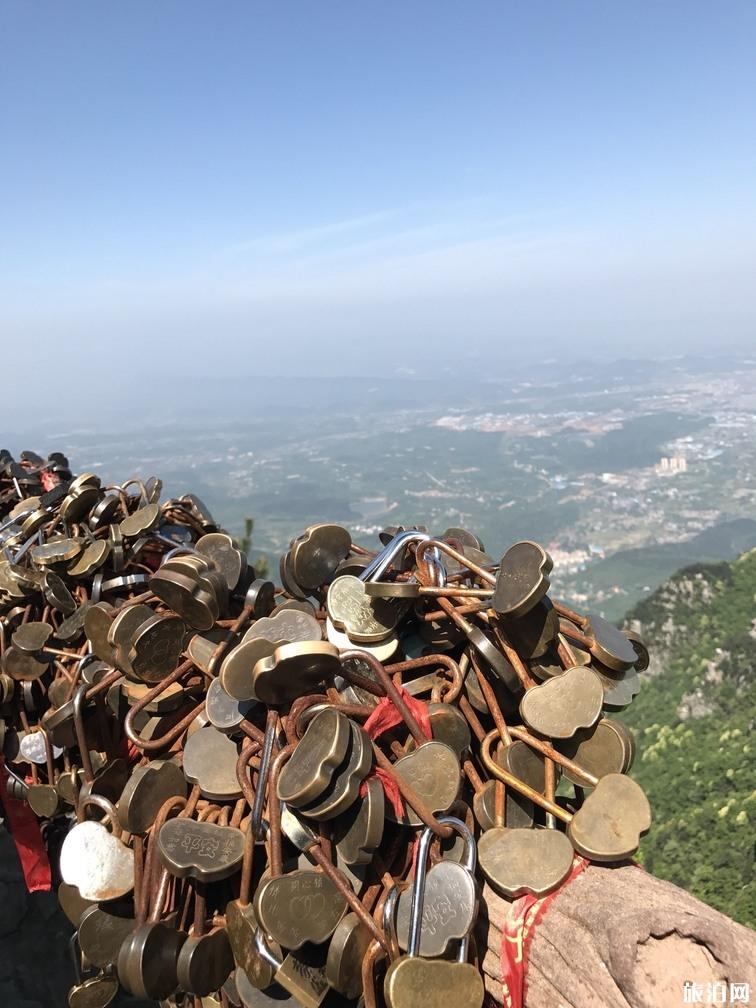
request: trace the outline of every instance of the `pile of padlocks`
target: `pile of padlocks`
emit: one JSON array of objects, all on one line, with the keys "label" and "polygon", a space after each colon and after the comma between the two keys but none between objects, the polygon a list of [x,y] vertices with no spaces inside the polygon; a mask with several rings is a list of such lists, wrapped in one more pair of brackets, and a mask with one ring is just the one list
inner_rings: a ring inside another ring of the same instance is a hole
[{"label": "pile of padlocks", "polygon": [[548,595],[551,558],[536,542],[517,542],[496,562],[473,532],[453,527],[434,537],[422,528],[386,528],[374,550],[356,544],[339,524],[314,524],[292,541],[280,564],[281,587],[256,577],[245,556],[194,495],[162,501],[157,477],[110,487],[88,472],[73,479],[64,456],[23,453],[18,461],[0,452],[0,697],[9,795],[29,802],[46,836],[61,830],[59,901],[76,930],[75,957],[80,976],[69,997],[71,1006],[105,1006],[121,987],[140,997],[177,1004],[258,1006],[292,998],[307,1008],[337,1002],[401,1008],[444,1003],[480,1008],[485,994],[475,928],[483,880],[505,899],[556,890],[572,870],[575,852],[595,862],[617,862],[632,855],[651,823],[647,797],[627,775],[635,750],[630,732],[610,715],[630,704],[649,658],[641,641],[593,615],[582,615]]}]

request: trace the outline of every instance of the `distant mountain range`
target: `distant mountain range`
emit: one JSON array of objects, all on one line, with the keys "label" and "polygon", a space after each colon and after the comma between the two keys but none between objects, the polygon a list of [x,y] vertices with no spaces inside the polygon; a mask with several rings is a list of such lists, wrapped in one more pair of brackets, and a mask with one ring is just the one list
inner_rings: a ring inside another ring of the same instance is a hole
[{"label": "distant mountain range", "polygon": [[574,587],[583,592],[590,585],[590,595],[608,592],[616,585],[622,586],[622,595],[610,596],[600,605],[607,618],[618,620],[633,605],[675,572],[693,564],[705,564],[731,560],[743,553],[756,547],[756,521],[745,518],[738,518],[716,525],[680,542],[658,544],[619,551],[604,559],[595,562],[583,573],[574,578]]}]

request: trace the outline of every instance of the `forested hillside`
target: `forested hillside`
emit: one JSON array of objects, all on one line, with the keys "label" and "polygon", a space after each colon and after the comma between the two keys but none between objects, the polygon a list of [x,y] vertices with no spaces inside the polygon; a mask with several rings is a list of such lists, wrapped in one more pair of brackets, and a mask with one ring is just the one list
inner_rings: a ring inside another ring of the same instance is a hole
[{"label": "forested hillside", "polygon": [[621,716],[636,732],[638,751],[632,773],[647,792],[654,811],[654,826],[641,847],[640,858],[649,871],[684,887],[702,899],[748,926],[756,927],[756,880],[754,873],[756,810],[756,737],[756,550],[728,563],[687,567],[629,613],[627,625],[641,631],[653,658],[641,691],[630,708]]}]

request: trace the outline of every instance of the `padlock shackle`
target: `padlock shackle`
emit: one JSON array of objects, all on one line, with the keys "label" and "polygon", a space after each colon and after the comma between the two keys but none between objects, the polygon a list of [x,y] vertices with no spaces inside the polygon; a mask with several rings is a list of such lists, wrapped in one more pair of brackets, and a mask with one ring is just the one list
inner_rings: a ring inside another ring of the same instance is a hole
[{"label": "padlock shackle", "polygon": [[373,559],[361,573],[358,577],[363,582],[379,580],[400,552],[402,548],[412,542],[423,542],[432,538],[429,534],[410,529],[396,534],[390,541]]},{"label": "padlock shackle", "polygon": [[278,959],[270,949],[265,941],[265,937],[260,928],[256,928],[254,938],[255,948],[260,957],[277,971],[281,969],[283,965],[283,961]]},{"label": "padlock shackle", "polygon": [[[430,828],[426,828],[421,835],[417,850],[411,900],[407,954],[411,958],[419,957],[425,890],[425,876],[430,846],[434,838],[434,833]],[[474,836],[464,822],[453,816],[438,816],[438,822],[450,827],[465,839],[466,855],[463,867],[474,875],[476,860]],[[466,962],[469,935],[462,939],[458,958],[460,962]]]},{"label": "padlock shackle", "polygon": [[510,730],[511,735],[542,754],[550,761],[558,764],[584,779],[586,786],[596,788],[600,779],[579,764],[565,756],[557,750],[550,743],[535,737],[524,727],[512,726]]},{"label": "padlock shackle", "polygon": [[[156,884],[157,855],[157,839],[161,829],[174,812],[180,817],[187,817],[193,814],[200,795],[199,787],[195,784],[188,798],[178,795],[171,796],[165,801],[158,811],[151,827],[151,835],[152,841],[148,845],[147,854],[142,875],[142,884],[143,892],[140,896],[137,912],[138,923],[142,924],[153,918],[149,905],[154,894],[153,890]],[[159,919],[160,909],[158,905],[154,920]]]},{"label": "padlock shackle", "polygon": [[390,947],[389,956],[392,961],[396,959],[401,955],[401,951],[398,940],[396,929],[396,910],[400,894],[398,885],[394,884],[389,891],[384,902],[382,910],[382,926]]},{"label": "padlock shackle", "polygon": [[36,725],[31,728],[31,732],[36,731],[42,735],[44,742],[45,750],[46,768],[48,779],[48,784],[54,785],[55,779],[55,773],[53,747],[47,731],[42,725]]},{"label": "padlock shackle", "polygon": [[428,537],[419,544],[415,554],[418,567],[427,577],[430,573],[430,565],[425,555],[428,550],[434,549],[447,555],[459,563],[480,579],[491,585],[496,583],[496,576],[472,561],[448,543],[438,539]]},{"label": "padlock shackle", "polygon": [[178,739],[188,728],[194,719],[205,710],[205,699],[189,711],[186,716],[161,736],[147,740],[142,738],[134,727],[134,719],[143,710],[157,697],[189,671],[195,667],[193,661],[186,660],[160,682],[150,689],[131,706],[124,720],[124,732],[130,741],[142,752],[154,752],[166,747]]},{"label": "padlock shackle", "polygon": [[251,811],[251,820],[248,828],[252,830],[256,840],[259,836],[269,780],[271,759],[274,753],[278,751],[278,743],[277,738],[279,723],[278,711],[274,709],[269,709],[267,714],[265,736],[261,753],[257,787]]},{"label": "padlock shackle", "polygon": [[83,718],[83,708],[89,686],[86,682],[82,682],[77,688],[72,699],[72,708],[74,727],[78,747],[79,747],[82,766],[86,783],[91,783],[94,779],[94,774]]},{"label": "padlock shackle", "polygon": [[247,774],[247,770],[249,766],[259,770],[259,760],[256,755],[260,750],[260,744],[246,737],[239,752],[236,764],[236,775],[242,795],[251,809],[255,801],[255,792],[252,787],[251,782]]},{"label": "padlock shackle", "polygon": [[71,936],[68,944],[74,972],[74,977],[76,982],[76,986],[80,985],[83,981],[81,955],[81,951],[78,942],[78,932],[76,929]]},{"label": "padlock shackle", "polygon": [[401,679],[402,673],[421,668],[437,665],[443,666],[445,671],[451,679],[451,683],[448,689],[444,690],[439,702],[450,703],[457,699],[462,689],[463,683],[463,675],[459,665],[451,656],[440,653],[435,653],[385,665],[385,671],[390,676],[399,675]]},{"label": "padlock shackle", "polygon": [[132,477],[121,484],[107,489],[117,489],[125,496],[133,496],[128,494],[127,493],[127,488],[133,486],[137,486],[140,492],[140,497],[147,501],[147,496],[146,487],[142,479],[138,477]]},{"label": "padlock shackle", "polygon": [[282,873],[283,864],[282,855],[281,818],[281,803],[278,797],[278,780],[281,770],[296,748],[292,743],[282,749],[271,762],[268,779],[268,791],[269,795],[268,806],[270,858],[270,874],[271,878],[279,877]]},{"label": "padlock shackle", "polygon": [[430,846],[433,838],[433,832],[426,828],[421,835],[418,845],[415,861],[411,900],[407,954],[411,958],[419,957],[425,890],[425,877]]},{"label": "padlock shackle", "polygon": [[353,719],[366,720],[371,715],[373,708],[358,704],[339,703],[330,701],[327,696],[320,694],[297,698],[291,706],[288,717],[292,729],[297,740],[301,738],[307,725],[318,714],[327,709],[333,709]]},{"label": "padlock shackle", "polygon": [[82,813],[88,805],[95,805],[106,813],[106,817],[110,820],[112,830],[119,838],[122,833],[122,830],[115,806],[107,798],[102,795],[96,794],[91,794],[80,801],[79,806]]},{"label": "padlock shackle", "polygon": [[554,802],[548,800],[539,792],[522,781],[516,776],[510,773],[496,763],[491,754],[491,749],[494,743],[498,741],[498,731],[494,728],[482,741],[480,754],[483,764],[490,776],[499,780],[533,802],[546,811],[567,824],[571,823],[572,815]]},{"label": "padlock shackle", "polygon": [[498,732],[503,746],[509,746],[512,742],[511,735],[507,724],[494,690],[481,667],[473,649],[470,649],[469,661],[479,687],[480,692]]}]

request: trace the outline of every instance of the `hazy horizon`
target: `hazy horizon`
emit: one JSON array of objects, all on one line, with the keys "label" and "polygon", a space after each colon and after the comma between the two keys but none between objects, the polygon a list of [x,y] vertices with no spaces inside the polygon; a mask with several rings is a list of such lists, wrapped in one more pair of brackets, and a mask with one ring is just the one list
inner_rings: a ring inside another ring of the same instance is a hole
[{"label": "hazy horizon", "polygon": [[90,388],[112,380],[124,397],[149,374],[186,381],[233,374],[381,375],[506,372],[507,363],[594,355],[602,359],[752,347],[756,309],[756,117],[755,7],[747,2],[619,6],[597,3],[510,5],[385,4],[375,9],[335,2],[308,8],[239,3],[210,8],[195,2],[106,6],[80,0],[65,5],[0,2],[0,108],[4,141],[0,169],[0,327],[5,345],[35,359],[35,393],[51,396],[67,381]]}]

